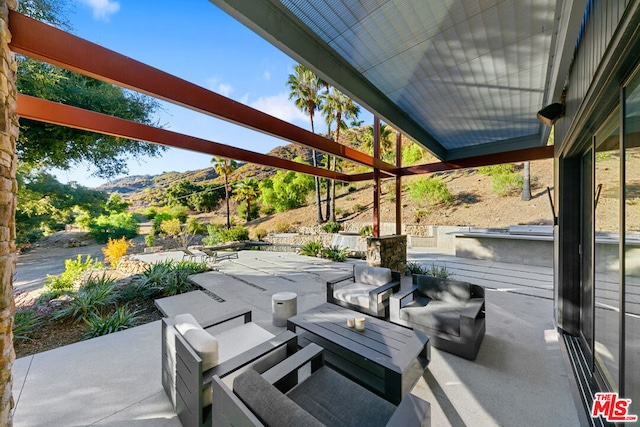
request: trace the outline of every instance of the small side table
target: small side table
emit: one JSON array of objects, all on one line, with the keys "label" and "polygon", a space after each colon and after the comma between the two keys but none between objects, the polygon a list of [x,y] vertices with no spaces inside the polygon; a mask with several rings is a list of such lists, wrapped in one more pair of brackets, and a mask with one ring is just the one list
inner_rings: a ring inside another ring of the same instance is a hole
[{"label": "small side table", "polygon": [[297,294],[293,292],[281,292],[273,295],[272,298],[272,306],[273,320],[272,322],[274,326],[287,327],[287,319],[296,315],[297,313]]}]

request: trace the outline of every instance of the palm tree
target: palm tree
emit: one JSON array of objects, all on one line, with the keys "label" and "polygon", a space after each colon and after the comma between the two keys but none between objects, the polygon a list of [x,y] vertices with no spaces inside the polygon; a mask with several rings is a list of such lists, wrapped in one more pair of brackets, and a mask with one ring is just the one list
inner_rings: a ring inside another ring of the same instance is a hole
[{"label": "palm tree", "polygon": [[[392,136],[393,131],[391,127],[381,122],[380,127],[380,143],[381,153],[380,158],[384,158],[386,153],[391,150],[393,143],[391,136]],[[369,139],[365,140],[364,147],[369,153],[372,153],[373,145],[373,137],[374,129],[372,125],[366,130],[369,135]]]},{"label": "palm tree", "polygon": [[[335,119],[336,124],[335,141],[339,143],[340,130],[348,128],[345,120],[350,118],[356,120],[360,111],[360,107],[351,99],[337,89],[332,88],[327,93],[323,95],[324,103],[322,108],[322,112],[325,116],[328,127],[329,134],[330,134],[331,124]],[[327,205],[328,212],[327,217],[329,221],[335,221],[335,180],[332,179],[328,207]],[[332,157],[332,170],[336,172],[336,156]]]},{"label": "palm tree", "polygon": [[229,197],[229,190],[228,177],[238,166],[235,160],[219,157],[214,157],[212,160],[216,173],[220,176],[224,176],[225,195],[226,207],[227,225],[227,229],[230,229],[230,220]]},{"label": "palm tree", "polygon": [[[294,67],[294,74],[290,74],[287,81],[287,84],[290,90],[289,99],[294,99],[295,104],[301,111],[306,112],[309,116],[311,127],[311,132],[315,133],[313,118],[316,110],[319,110],[322,101],[320,97],[320,90],[327,87],[326,83],[303,65],[299,64]],[[317,224],[324,222],[322,214],[320,195],[320,187],[319,178],[315,176],[315,183],[317,218]],[[317,167],[316,151],[312,149],[312,163],[314,167]]]},{"label": "palm tree", "polygon": [[240,182],[235,188],[236,198],[239,201],[246,201],[246,220],[248,223],[251,219],[251,201],[256,200],[259,195],[259,185],[257,179],[251,178]]}]

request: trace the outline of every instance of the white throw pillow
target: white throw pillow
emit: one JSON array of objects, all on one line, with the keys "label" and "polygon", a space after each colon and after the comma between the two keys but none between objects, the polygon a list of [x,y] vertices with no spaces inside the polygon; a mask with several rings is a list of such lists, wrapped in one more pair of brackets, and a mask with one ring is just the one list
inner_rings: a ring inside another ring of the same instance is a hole
[{"label": "white throw pillow", "polygon": [[184,338],[192,348],[200,357],[203,361],[203,371],[210,369],[218,364],[219,355],[218,352],[218,340],[203,329],[198,329],[194,328],[186,331]]},{"label": "white throw pillow", "polygon": [[174,317],[174,324],[176,329],[180,334],[184,336],[186,332],[190,329],[203,329],[200,325],[196,320],[193,315],[189,313],[179,314]]}]

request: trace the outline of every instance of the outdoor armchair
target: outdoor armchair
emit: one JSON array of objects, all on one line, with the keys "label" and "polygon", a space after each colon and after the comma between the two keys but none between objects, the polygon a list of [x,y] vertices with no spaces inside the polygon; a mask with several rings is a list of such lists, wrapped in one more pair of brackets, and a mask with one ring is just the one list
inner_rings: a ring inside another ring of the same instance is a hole
[{"label": "outdoor armchair", "polygon": [[162,384],[175,409],[183,426],[211,426],[212,378],[215,374],[220,378],[232,377],[251,367],[259,371],[264,370],[297,351],[297,335],[291,332],[286,332],[275,336],[251,321],[251,310],[241,310],[199,324],[189,313],[162,319]]},{"label": "outdoor armchair", "polygon": [[[242,425],[247,426],[276,426],[280,427],[337,425],[346,426],[399,426],[406,427],[430,425],[430,404],[408,392],[397,407],[370,391],[324,365],[323,355],[324,349],[313,343],[261,374],[249,369],[235,378],[232,389],[216,375],[213,379],[214,411],[214,426]],[[302,382],[298,381],[298,370],[309,364],[312,372]]]},{"label": "outdoor armchair", "polygon": [[430,336],[430,342],[435,347],[470,360],[475,359],[486,330],[484,288],[470,283],[421,275],[413,275],[414,284],[410,289],[397,293],[390,298],[390,318],[391,322],[419,330]]},{"label": "outdoor armchair", "polygon": [[352,274],[327,282],[327,302],[383,319],[389,320],[389,296],[400,290],[401,274],[388,268],[366,266],[361,264],[355,264]]}]

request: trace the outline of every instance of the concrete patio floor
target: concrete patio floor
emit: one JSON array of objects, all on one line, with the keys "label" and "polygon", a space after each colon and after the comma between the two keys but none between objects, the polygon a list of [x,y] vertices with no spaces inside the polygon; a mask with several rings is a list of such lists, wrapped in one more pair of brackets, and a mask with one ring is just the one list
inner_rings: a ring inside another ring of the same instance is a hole
[{"label": "concrete patio floor", "polygon": [[[551,268],[535,267],[456,258],[451,251],[419,249],[409,249],[408,260],[420,262],[427,266],[446,265],[455,278],[486,286],[487,331],[477,359],[471,362],[433,348],[431,364],[411,392],[431,402],[432,426],[506,426],[535,425],[576,426],[580,423],[572,396],[559,342],[552,321],[553,299],[552,272]],[[14,426],[181,426],[160,384],[160,321],[16,360],[13,371],[14,421]],[[282,291],[295,291],[298,295],[298,313],[325,302],[325,281],[347,274],[355,260],[339,263],[281,252],[241,251],[237,260],[224,260],[216,266],[219,270],[192,276],[205,291],[159,300],[163,308],[169,314],[190,311],[198,318],[210,317],[243,308],[252,308],[254,321],[273,333],[285,331],[271,324],[271,294]],[[181,257],[182,253],[170,252],[160,255],[141,255],[148,260]]]}]

